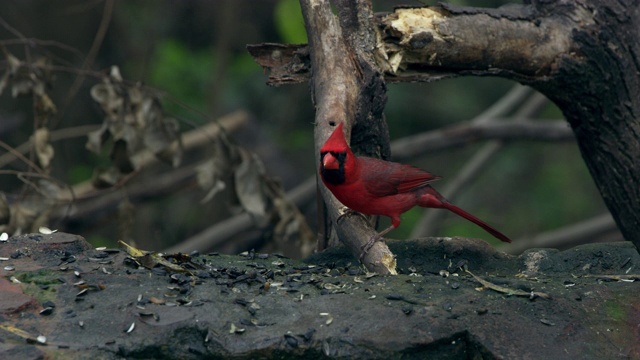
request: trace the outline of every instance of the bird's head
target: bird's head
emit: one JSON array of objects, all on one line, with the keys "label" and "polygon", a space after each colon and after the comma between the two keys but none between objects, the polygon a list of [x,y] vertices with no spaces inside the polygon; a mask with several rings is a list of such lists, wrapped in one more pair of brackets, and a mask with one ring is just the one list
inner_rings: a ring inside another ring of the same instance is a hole
[{"label": "bird's head", "polygon": [[348,170],[350,168],[349,164],[355,160],[355,156],[351,151],[346,141],[343,131],[343,124],[341,121],[320,150],[320,174],[325,182],[335,185],[345,183],[345,166]]}]

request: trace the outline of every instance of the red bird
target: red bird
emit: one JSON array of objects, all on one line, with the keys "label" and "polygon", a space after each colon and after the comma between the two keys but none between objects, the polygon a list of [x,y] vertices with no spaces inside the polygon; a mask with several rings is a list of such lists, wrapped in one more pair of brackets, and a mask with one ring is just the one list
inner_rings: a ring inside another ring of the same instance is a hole
[{"label": "red bird", "polygon": [[416,206],[431,208],[444,208],[476,224],[495,237],[505,242],[512,242],[509,238],[497,230],[473,215],[450,203],[432,187],[428,184],[440,178],[413,166],[386,161],[374,158],[355,156],[347,144],[343,131],[343,123],[340,123],[325,143],[320,150],[320,175],[325,185],[341,203],[353,210],[368,215],[382,215],[391,218],[391,226],[383,230],[371,239],[365,246],[365,250],[371,247],[375,241],[380,240],[384,234],[399,226],[401,222],[400,215]]}]

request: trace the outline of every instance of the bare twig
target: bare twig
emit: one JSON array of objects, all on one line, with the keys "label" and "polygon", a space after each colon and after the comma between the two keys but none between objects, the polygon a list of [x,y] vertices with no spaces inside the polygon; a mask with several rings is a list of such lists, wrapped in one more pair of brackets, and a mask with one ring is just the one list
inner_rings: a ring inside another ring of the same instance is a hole
[{"label": "bare twig", "polygon": [[[89,132],[96,130],[100,126],[96,125],[83,125],[81,126],[73,127],[50,131],[50,141],[53,142],[75,138],[82,136],[86,136]],[[19,158],[25,161],[25,160],[21,155],[27,154],[31,147],[31,141],[27,141],[14,148],[10,148],[8,145],[4,146],[9,152],[0,156],[0,169]]]},{"label": "bare twig", "polygon": [[[91,47],[82,65],[82,70],[86,70],[92,67],[94,61],[105,37],[112,17],[115,0],[106,0],[104,6],[104,12],[98,29]],[[62,119],[66,109],[73,99],[84,82],[84,76],[78,75],[71,86],[68,94],[60,108],[60,111],[58,119]]]},{"label": "bare twig", "polygon": [[521,140],[544,141],[574,141],[574,135],[565,120],[539,121],[526,118],[494,118],[488,122],[481,122],[471,121],[410,136],[392,142],[391,147],[393,159],[398,160],[409,159],[424,155],[426,153],[449,149],[458,146],[484,140],[500,140],[504,141]]},{"label": "bare twig", "polygon": [[[236,235],[247,230],[247,229],[255,226],[255,223],[248,213],[243,212],[213,225],[210,227],[187,239],[164,250],[167,253],[188,252],[194,250],[210,249],[224,245],[230,239],[234,239]],[[288,192],[286,196],[287,200],[299,207],[311,201],[315,195],[316,181],[314,176]]]},{"label": "bare twig", "polygon": [[[184,149],[189,149],[204,145],[216,137],[222,127],[226,131],[233,131],[240,127],[248,121],[249,115],[246,111],[236,111],[236,112],[226,115],[215,121],[209,123],[199,128],[190,131],[182,135],[182,141]],[[90,180],[79,183],[73,186],[74,192],[78,199],[89,197],[93,197],[103,192],[95,190]],[[143,155],[138,157],[140,166],[142,168],[158,162],[154,154],[149,151],[145,151]]]},{"label": "bare twig", "polygon": [[[36,164],[30,160],[25,157],[22,153],[0,140],[0,146],[9,152],[6,155],[15,159],[19,159],[23,161],[27,165],[32,168],[39,173],[44,173],[44,171]],[[31,141],[26,145],[27,152],[31,145]],[[3,168],[2,161],[2,157],[0,157],[0,168]]]},{"label": "bare twig", "polygon": [[529,292],[517,289],[513,289],[501,286],[488,281],[481,278],[477,276],[468,270],[464,270],[468,273],[485,288],[487,288],[511,296],[521,296],[528,297],[532,299],[539,297],[546,299],[551,299],[551,296],[545,293],[541,292],[537,292],[533,291]]},{"label": "bare twig", "polygon": [[[465,187],[477,177],[478,173],[485,169],[488,162],[505,144],[499,140],[495,140],[486,145],[470,159],[459,173],[458,176],[448,183],[447,187],[442,191],[443,195],[451,200],[455,199],[456,195],[459,195],[459,190]],[[410,237],[415,238],[425,236],[437,226],[448,213],[441,211],[426,211],[424,217],[418,222]],[[526,118],[541,110],[542,107],[547,104],[547,99],[542,95],[538,93],[533,93],[530,98],[515,114],[515,122],[521,122]],[[488,118],[481,115],[476,119],[482,123],[486,123]]]},{"label": "bare twig", "polygon": [[569,247],[588,242],[600,236],[611,233],[619,234],[620,241],[623,239],[610,213],[606,213],[577,223],[568,225],[559,229],[538,234],[530,238],[522,238],[509,245],[504,246],[505,251],[512,254],[518,254],[530,248],[541,247]]},{"label": "bare twig", "polygon": [[626,281],[630,281],[632,282],[638,280],[640,281],[640,274],[625,274],[623,275],[586,275],[583,277],[594,278],[611,280]]}]

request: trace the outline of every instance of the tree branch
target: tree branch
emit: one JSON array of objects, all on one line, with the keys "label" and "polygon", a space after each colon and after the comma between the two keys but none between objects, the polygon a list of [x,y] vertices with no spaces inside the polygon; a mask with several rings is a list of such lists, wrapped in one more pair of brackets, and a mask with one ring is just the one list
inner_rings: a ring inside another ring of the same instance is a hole
[{"label": "tree branch", "polygon": [[483,123],[472,121],[406,137],[393,142],[391,146],[393,159],[397,160],[411,158],[430,152],[439,151],[453,147],[484,140],[493,140],[512,141],[519,140],[546,141],[550,142],[575,140],[574,134],[564,120],[539,121],[526,117],[516,117],[514,118],[494,118],[491,122]]},{"label": "tree branch", "polygon": [[[450,200],[455,201],[455,196],[460,194],[460,190],[467,186],[476,179],[478,174],[486,169],[486,164],[504,147],[505,143],[500,140],[493,140],[489,143],[484,145],[482,149],[475,154],[465,165],[454,179],[448,183],[447,187],[441,193]],[[547,103],[547,99],[539,93],[533,93],[515,114],[516,118],[510,125],[518,125],[523,122],[526,121],[524,117],[532,116],[541,110],[542,106]],[[412,232],[412,237],[416,236],[424,236],[438,225],[447,214],[446,212],[426,211],[424,216],[419,222]],[[495,124],[481,114],[476,121],[481,125],[485,125]]]},{"label": "tree branch", "polygon": [[614,232],[622,241],[622,237],[610,213],[606,213],[583,221],[550,231],[538,234],[530,238],[528,237],[519,239],[510,245],[505,246],[505,250],[509,253],[514,254],[519,254],[530,248],[541,248],[546,247],[563,248],[567,248],[588,242],[592,242],[595,238],[609,234]]},{"label": "tree branch", "polygon": [[[364,91],[378,88],[371,79],[375,77],[374,71],[367,67],[367,59],[362,53],[369,49],[358,49],[348,42],[327,0],[301,0],[301,7],[309,40],[310,58],[314,71],[312,85],[312,98],[316,108],[315,137],[315,149],[317,154],[324,143],[338,123],[343,122],[349,135],[354,124],[362,125],[360,135],[367,132],[375,136],[355,136],[351,140],[351,145],[354,151],[367,153],[373,156],[388,155],[388,137],[381,114],[385,99],[375,105],[379,108],[372,109],[371,97],[376,95],[362,96]],[[350,250],[357,259],[361,256],[363,246],[376,232],[360,217],[349,217],[337,224],[338,211],[342,206],[325,186],[319,185],[322,196],[326,205],[330,221],[321,226],[321,237],[328,238],[330,233],[330,225],[336,224],[335,229],[339,238]],[[394,257],[384,242],[376,242],[363,259],[365,266],[371,271],[386,274],[396,274]],[[366,13],[371,10],[369,1],[364,0],[337,4],[338,12],[342,17],[353,15],[357,9]],[[361,29],[363,17],[356,15],[354,19],[341,19],[341,26],[350,27],[348,32],[359,33],[369,29]],[[380,128],[387,137],[380,140]],[[376,46],[365,42],[362,46]],[[316,157],[317,166],[320,158]]]}]

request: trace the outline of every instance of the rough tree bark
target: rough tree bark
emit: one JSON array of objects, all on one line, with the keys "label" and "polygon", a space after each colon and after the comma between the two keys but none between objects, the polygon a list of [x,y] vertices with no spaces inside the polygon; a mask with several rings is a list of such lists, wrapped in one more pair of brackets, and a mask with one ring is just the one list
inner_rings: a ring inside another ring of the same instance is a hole
[{"label": "rough tree bark", "polygon": [[[384,82],[429,81],[464,75],[505,77],[533,87],[545,95],[559,106],[573,130],[584,159],[606,203],[623,235],[640,250],[640,189],[636,184],[640,176],[640,79],[640,1],[576,0],[534,0],[525,5],[511,5],[495,9],[462,7],[443,4],[421,8],[400,8],[389,14],[375,14],[377,45],[369,49],[376,62],[373,70],[384,74]],[[308,60],[308,49],[300,46],[294,49],[275,44],[263,44],[249,49],[259,63],[272,69],[269,82],[275,84],[308,79],[308,66],[318,64]],[[265,58],[277,48],[282,55],[286,47],[289,55],[278,58],[279,64]],[[323,28],[308,26],[308,33],[321,32]],[[346,4],[338,3],[339,8],[350,8]],[[316,137],[316,147],[321,139]],[[316,92],[317,102],[320,94]]]},{"label": "rough tree bark", "polygon": [[[344,122],[347,130],[354,128],[350,143],[355,152],[363,155],[388,158],[390,153],[388,132],[382,114],[386,98],[386,91],[384,83],[371,54],[376,44],[371,14],[371,8],[367,1],[358,1],[357,6],[350,6],[348,1],[337,1],[339,17],[333,15],[329,2],[322,0],[302,0],[301,5],[309,40],[311,65],[314,71],[311,87],[313,101],[316,107],[315,132],[315,149],[317,154],[337,123]],[[353,254],[360,254],[362,246],[375,234],[375,230],[367,226],[363,218],[355,216],[344,217],[343,225],[335,226],[337,235],[351,250]],[[384,243],[378,242],[364,255],[363,260],[368,269],[381,273],[395,273],[395,258]],[[325,216],[320,242],[323,243],[331,239],[331,225],[337,222],[341,205],[323,185],[318,187],[327,205],[326,210],[319,213]],[[319,166],[319,156],[316,160]]]}]

